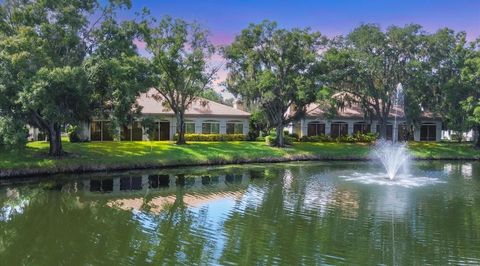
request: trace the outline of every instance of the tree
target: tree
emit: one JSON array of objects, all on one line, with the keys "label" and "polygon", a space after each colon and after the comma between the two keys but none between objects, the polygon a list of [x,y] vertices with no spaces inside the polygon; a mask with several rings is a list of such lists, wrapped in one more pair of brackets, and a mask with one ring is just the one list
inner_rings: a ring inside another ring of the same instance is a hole
[{"label": "tree", "polygon": [[205,99],[213,101],[219,103],[223,104],[224,102],[224,100],[221,94],[217,92],[212,88],[208,88],[202,92],[201,97]]},{"label": "tree", "polygon": [[230,71],[226,83],[227,89],[235,95],[239,95],[245,100],[258,106],[260,110],[265,113],[270,125],[276,128],[277,136],[276,145],[285,146],[283,128],[291,122],[299,119],[304,115],[306,106],[314,101],[316,92],[321,86],[318,73],[319,52],[325,39],[317,32],[312,32],[308,29],[278,29],[275,22],[265,21],[259,24],[252,24],[238,35],[233,43],[222,51],[227,61],[227,67]]},{"label": "tree", "polygon": [[198,100],[202,93],[208,89],[207,85],[210,84],[219,68],[217,67],[208,65],[208,61],[215,52],[214,46],[208,41],[208,33],[197,24],[193,23],[188,23],[179,19],[174,20],[169,17],[165,17],[156,27],[150,28],[149,33],[146,38],[147,45],[147,49],[152,55],[152,78],[155,88],[158,92],[158,100],[163,100],[164,104],[174,112],[177,122],[177,131],[178,137],[177,144],[185,144],[185,112],[194,101]]},{"label": "tree", "polygon": [[466,114],[468,126],[474,130],[477,138],[475,144],[476,148],[480,148],[480,39],[475,40],[477,41],[472,42],[467,54],[467,58],[461,72],[461,79],[465,86],[469,88],[469,93],[465,95],[466,99],[461,102],[462,107]]},{"label": "tree", "polygon": [[0,43],[3,72],[7,72],[13,79],[9,81],[2,80],[3,87],[1,93],[7,95],[1,108],[4,112],[15,114],[21,113],[30,124],[43,129],[48,133],[51,155],[58,156],[63,153],[61,142],[61,127],[83,113],[86,79],[81,67],[82,60],[85,56],[87,44],[83,38],[88,26],[86,15],[94,11],[94,1],[78,1],[5,1],[1,7],[2,11],[2,37]]},{"label": "tree", "polygon": [[92,55],[85,61],[84,66],[89,78],[89,82],[93,89],[91,97],[91,109],[95,117],[105,119],[110,121],[110,131],[113,132],[116,139],[120,139],[119,132],[115,130],[124,125],[130,123],[133,119],[138,118],[141,112],[141,106],[136,104],[136,100],[140,93],[145,92],[152,84],[150,78],[150,67],[148,59],[139,56],[135,42],[141,40],[144,36],[145,22],[125,21],[118,23],[113,12],[109,12],[106,17],[99,27],[92,31],[93,40],[95,40]]},{"label": "tree", "polygon": [[[327,72],[325,76],[329,87],[334,91],[342,93],[343,102],[360,104],[365,113],[379,121],[380,129],[380,137],[386,138],[386,130],[387,120],[391,110],[397,85],[402,82],[404,88],[409,89],[409,83],[412,77],[410,67],[415,62],[419,60],[421,44],[424,39],[420,25],[409,25],[402,27],[391,26],[384,32],[376,24],[363,24],[352,31],[346,38],[338,40],[324,55],[323,64]],[[407,109],[409,104],[405,103]]]},{"label": "tree", "polygon": [[[106,57],[96,56],[112,43],[119,44],[119,38],[128,46],[133,46],[131,39],[121,37],[131,37],[114,32],[110,36],[97,33],[110,33],[105,29],[114,29],[113,14],[116,9],[130,6],[130,2],[126,0],[110,1],[103,5],[97,0],[47,1],[12,1],[4,1],[0,8],[0,36],[0,63],[0,93],[5,96],[0,102],[0,109],[3,115],[21,119],[23,123],[42,129],[47,133],[50,144],[49,155],[58,156],[63,154],[61,139],[61,129],[67,124],[75,124],[89,119],[95,106],[92,102],[99,95],[113,95],[112,91],[100,91],[105,88],[95,81],[96,72],[91,70],[100,65],[87,61],[94,55],[102,61]],[[125,79],[124,83],[118,80],[110,85],[121,86],[133,79],[129,74],[133,68],[124,68],[125,61],[136,67],[131,61],[139,61],[131,58],[129,54],[117,53],[120,57],[107,63],[107,68],[120,78]],[[125,51],[125,46],[112,46],[111,50],[116,49]],[[102,83],[112,83],[104,75]],[[101,31],[96,30],[99,22],[103,26]],[[117,104],[112,98],[106,102]],[[119,70],[128,74],[118,75]],[[131,104],[131,98],[125,97]]]},{"label": "tree", "polygon": [[461,79],[461,71],[464,66],[467,54],[466,39],[466,34],[463,32],[455,33],[452,29],[444,28],[426,36],[421,61],[417,61],[414,65],[413,78],[409,85],[408,101],[413,103],[410,110],[417,106],[417,113],[420,106],[427,108],[440,115],[446,128],[459,132],[467,130],[466,116],[461,103],[469,93],[469,88]]}]

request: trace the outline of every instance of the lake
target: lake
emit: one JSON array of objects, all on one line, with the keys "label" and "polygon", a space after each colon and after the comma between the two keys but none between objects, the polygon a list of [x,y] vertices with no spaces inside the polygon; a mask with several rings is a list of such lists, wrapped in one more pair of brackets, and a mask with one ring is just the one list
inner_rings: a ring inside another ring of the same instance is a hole
[{"label": "lake", "polygon": [[409,167],[408,175],[392,181],[377,177],[382,168],[376,162],[311,162],[204,167],[44,177],[0,181],[0,265],[6,265],[130,265],[159,264],[216,265],[269,265],[273,264],[292,265],[345,264],[368,265],[480,264],[480,161],[414,161]]}]

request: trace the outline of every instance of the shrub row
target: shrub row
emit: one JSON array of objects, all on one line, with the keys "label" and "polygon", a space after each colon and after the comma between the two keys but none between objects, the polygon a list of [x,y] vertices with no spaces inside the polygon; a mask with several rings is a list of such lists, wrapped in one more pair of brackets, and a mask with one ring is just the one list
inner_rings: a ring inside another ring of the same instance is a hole
[{"label": "shrub row", "polygon": [[[188,141],[242,141],[246,140],[246,136],[242,134],[185,134],[185,140]],[[175,140],[179,139],[177,133],[174,137]]]},{"label": "shrub row", "polygon": [[333,138],[329,135],[321,134],[317,136],[303,136],[300,140],[300,141],[305,142],[352,142],[350,143],[357,142],[362,142],[367,143],[374,142],[378,137],[379,136],[375,133],[357,133],[353,135],[346,135],[335,138]]}]

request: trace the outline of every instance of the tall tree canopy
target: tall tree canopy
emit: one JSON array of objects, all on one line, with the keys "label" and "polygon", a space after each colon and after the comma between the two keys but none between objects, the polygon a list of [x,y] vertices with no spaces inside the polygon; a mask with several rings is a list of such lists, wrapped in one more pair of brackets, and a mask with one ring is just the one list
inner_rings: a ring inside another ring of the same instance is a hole
[{"label": "tall tree canopy", "polygon": [[315,101],[315,96],[320,87],[318,62],[321,48],[325,40],[318,32],[312,32],[308,29],[297,29],[287,30],[278,28],[275,22],[265,21],[259,24],[252,24],[237,36],[232,44],[224,49],[223,54],[227,61],[229,72],[226,83],[227,89],[235,95],[239,95],[245,100],[258,106],[266,115],[271,125],[276,128],[277,135],[276,144],[280,146],[284,146],[283,130],[286,125],[302,117],[305,113],[306,106]]},{"label": "tall tree canopy", "polygon": [[[133,68],[123,66],[128,65],[139,66],[138,60],[133,58],[134,53],[129,51],[134,46],[132,36],[128,31],[126,25],[118,26],[113,19],[114,9],[131,6],[129,0],[113,0],[103,4],[95,0],[80,0],[58,1],[5,1],[0,7],[0,63],[0,85],[0,94],[5,95],[0,102],[1,115],[7,117],[16,117],[20,123],[32,125],[46,131],[50,144],[50,155],[59,156],[63,154],[61,143],[61,128],[66,124],[74,124],[82,120],[88,120],[92,114],[93,101],[96,95],[115,95],[110,91],[101,90],[108,87],[121,86],[133,80],[131,73]],[[107,77],[114,77],[115,82],[104,76],[99,79],[94,79],[97,73],[94,69],[100,65],[93,59],[86,64],[92,54],[96,58],[111,59],[105,69],[115,73]],[[111,99],[103,102],[116,103]],[[122,52],[111,52],[118,49]]]},{"label": "tall tree canopy", "polygon": [[480,149],[480,39],[475,40],[477,41],[472,42],[470,48],[467,53],[466,60],[461,72],[461,79],[465,87],[469,88],[468,93],[464,95],[465,99],[461,103],[462,106],[467,118],[466,120],[467,128],[472,128],[476,134],[476,138],[475,146]]},{"label": "tall tree canopy", "polygon": [[88,75],[90,84],[93,89],[91,97],[91,102],[93,115],[98,118],[109,120],[110,124],[111,130],[116,139],[120,138],[118,130],[123,125],[131,123],[134,118],[139,116],[142,107],[136,104],[136,99],[141,92],[145,92],[151,85],[150,64],[148,59],[143,57],[139,56],[135,43],[144,39],[146,28],[145,21],[138,23],[134,21],[124,21],[120,23],[116,20],[114,13],[107,13],[104,20],[99,27],[92,30],[92,36],[95,41],[91,54],[84,63],[84,67]]},{"label": "tall tree canopy", "polygon": [[[381,137],[385,139],[387,120],[392,108],[397,86],[400,82],[408,91],[412,74],[410,70],[412,64],[420,59],[422,44],[424,40],[424,34],[419,25],[408,25],[404,27],[390,26],[384,33],[379,26],[374,24],[364,24],[354,29],[346,38],[338,40],[325,54],[323,64],[327,70],[326,79],[330,88],[337,92],[343,93],[342,101],[350,103],[360,104],[365,113],[379,121]],[[405,103],[408,110],[408,102]]]},{"label": "tall tree canopy", "polygon": [[208,61],[213,55],[215,51],[214,47],[208,39],[208,33],[197,24],[191,23],[178,19],[173,19],[167,16],[155,27],[150,28],[147,39],[147,49],[152,55],[152,78],[155,88],[158,92],[158,99],[164,102],[168,108],[172,110],[176,116],[177,122],[177,133],[178,135],[177,144],[185,144],[185,113],[189,106],[201,96],[208,88],[208,86],[214,78],[219,66],[209,65]]}]

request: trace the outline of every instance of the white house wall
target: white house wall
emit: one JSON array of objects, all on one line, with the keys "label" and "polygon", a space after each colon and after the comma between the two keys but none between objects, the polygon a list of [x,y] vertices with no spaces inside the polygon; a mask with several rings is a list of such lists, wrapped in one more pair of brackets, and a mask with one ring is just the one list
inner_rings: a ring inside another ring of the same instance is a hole
[{"label": "white house wall", "polygon": [[[219,134],[226,134],[227,122],[231,121],[235,121],[243,123],[243,134],[246,135],[249,130],[249,118],[225,117],[201,117],[197,116],[193,117],[186,116],[184,121],[188,122],[193,121],[195,124],[195,134],[202,134],[202,123],[209,121],[214,121],[219,122]],[[151,116],[155,122],[170,122],[170,127],[169,132],[170,140],[173,140],[177,127],[177,122],[175,117],[161,117]],[[80,131],[86,133],[89,141],[91,139],[91,128],[90,123],[86,123],[81,125]],[[148,140],[148,135],[144,133],[142,139],[144,140]]]},{"label": "white house wall", "polygon": [[[348,127],[348,134],[351,135],[353,134],[354,124],[360,122],[366,123],[370,123],[371,127],[371,132],[376,134],[376,129],[378,122],[375,120],[371,121],[367,121],[360,119],[337,119],[327,120],[319,119],[307,118],[301,120],[295,124],[292,125],[293,131],[298,133],[300,137],[307,136],[308,130],[308,124],[312,122],[317,122],[325,124],[325,134],[330,136],[331,132],[331,124],[338,122],[347,123]],[[436,141],[440,141],[442,138],[442,121],[422,121],[422,124],[435,124],[436,128]],[[405,122],[405,120],[397,120],[396,123],[393,119],[386,122],[393,125],[393,139],[398,141],[398,125],[399,125]],[[420,141],[420,128],[415,126],[414,131],[414,141]],[[298,124],[300,124],[299,130],[295,130],[295,128],[298,128]]]}]

